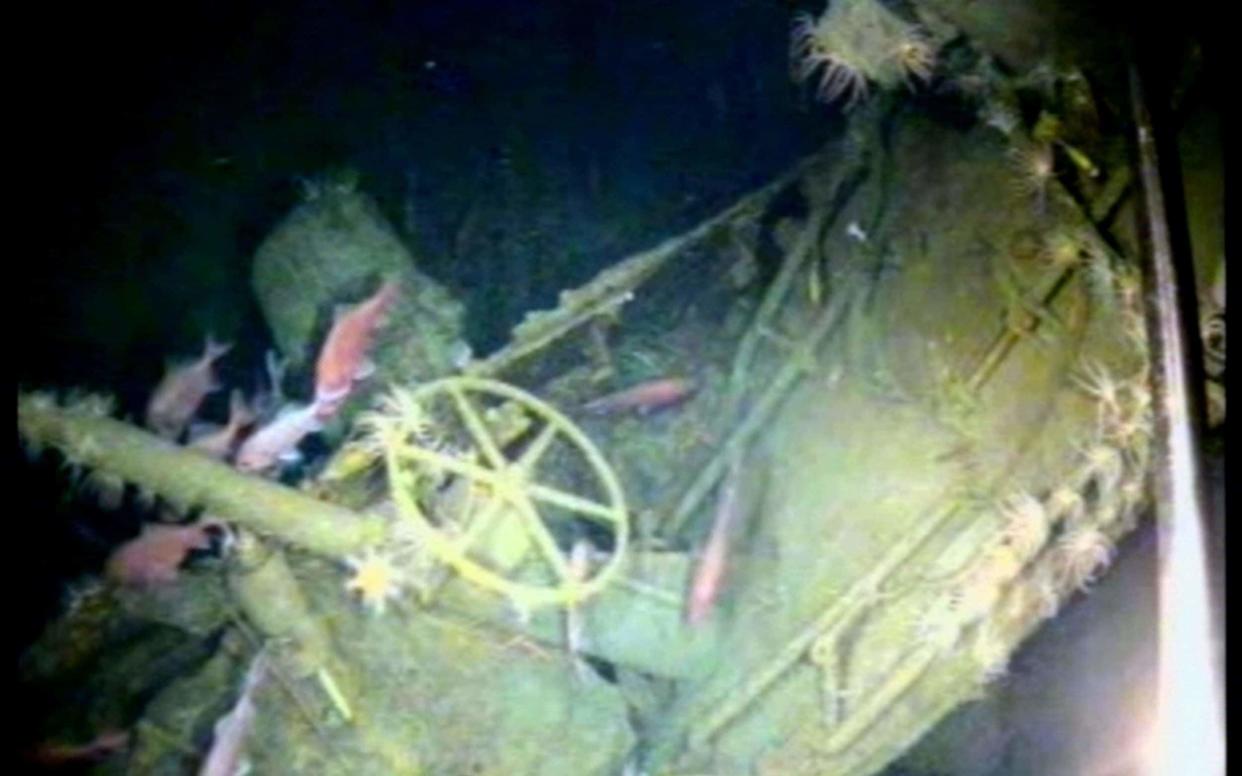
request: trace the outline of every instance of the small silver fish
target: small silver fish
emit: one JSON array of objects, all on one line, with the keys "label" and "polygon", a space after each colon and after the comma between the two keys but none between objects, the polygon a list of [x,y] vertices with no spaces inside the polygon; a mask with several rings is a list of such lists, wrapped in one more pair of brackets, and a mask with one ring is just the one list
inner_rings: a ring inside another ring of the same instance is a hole
[{"label": "small silver fish", "polygon": [[194,416],[205,397],[219,388],[213,369],[214,362],[230,350],[233,345],[214,342],[210,334],[206,339],[203,355],[193,363],[169,369],[153,393],[146,410],[145,422],[147,426],[161,436],[171,439],[177,439]]},{"label": "small silver fish", "polygon": [[258,653],[247,671],[238,700],[230,711],[218,719],[215,725],[212,744],[198,772],[198,776],[237,776],[242,770],[242,750],[253,724],[257,710],[253,700],[254,693],[266,676],[268,659],[266,648]]},{"label": "small silver fish", "polygon": [[254,421],[255,415],[247,405],[244,397],[240,390],[234,390],[230,397],[230,413],[228,423],[224,426],[196,436],[193,424],[191,427],[189,447],[219,460],[226,460],[232,453],[244,428]]},{"label": "small silver fish", "polygon": [[255,432],[242,443],[235,460],[235,465],[239,470],[249,472],[262,472],[272,469],[282,462],[298,460],[297,446],[306,436],[322,429],[323,423],[317,418],[318,404],[312,403],[304,406],[287,405],[274,420]]}]

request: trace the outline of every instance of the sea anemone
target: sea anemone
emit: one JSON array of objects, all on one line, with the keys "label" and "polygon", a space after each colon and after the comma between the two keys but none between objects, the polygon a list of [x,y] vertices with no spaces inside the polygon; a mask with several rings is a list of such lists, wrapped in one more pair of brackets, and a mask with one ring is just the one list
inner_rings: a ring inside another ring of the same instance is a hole
[{"label": "sea anemone", "polygon": [[936,61],[935,50],[924,34],[918,31],[913,31],[910,36],[898,43],[893,56],[903,73],[907,86],[913,90],[915,86],[913,78],[925,83],[930,80]]},{"label": "sea anemone", "polygon": [[1108,444],[1100,442],[1092,445],[1083,451],[1084,462],[1088,471],[1093,479],[1100,494],[1101,498],[1110,498],[1114,492],[1123,472],[1124,461],[1120,452],[1114,447]]},{"label": "sea anemone", "polygon": [[870,81],[886,88],[892,88],[903,82],[912,87],[914,79],[928,81],[935,63],[935,47],[926,34],[916,26],[902,19],[876,0],[834,0],[818,18],[802,11],[794,16],[790,47],[793,74],[796,81],[804,81],[819,73],[816,96],[827,103],[845,97],[847,110],[868,95]]},{"label": "sea anemone", "polygon": [[69,438],[60,450],[62,457],[60,469],[67,473],[70,481],[76,484],[85,474],[87,470],[103,451],[95,437],[88,433],[83,433]]},{"label": "sea anemone", "polygon": [[1049,187],[1056,176],[1055,159],[1051,145],[1047,143],[1033,143],[1011,149],[1010,156],[1016,175],[1013,183],[1019,194],[1034,200],[1036,211],[1041,216],[1046,212]]},{"label": "sea anemone", "polygon": [[1122,416],[1121,397],[1122,384],[1100,362],[1084,360],[1080,369],[1080,374],[1075,376],[1074,380],[1078,387],[1097,401],[1097,421],[1100,428],[1105,428]]},{"label": "sea anemone", "polygon": [[1063,270],[1077,266],[1088,251],[1083,235],[1073,230],[1057,229],[1047,236],[1044,241],[1041,252],[1041,257],[1047,265],[1056,269]]},{"label": "sea anemone", "polygon": [[1130,450],[1141,444],[1150,437],[1152,421],[1148,407],[1144,406],[1136,399],[1126,403],[1125,409],[1110,419],[1105,429],[1106,438],[1120,445],[1125,449]]},{"label": "sea anemone", "polygon": [[358,594],[362,604],[376,614],[383,614],[388,602],[399,597],[405,582],[404,574],[387,554],[369,548],[362,555],[347,558],[346,562],[352,573],[345,586],[347,591]]},{"label": "sea anemone", "polygon": [[1058,569],[1064,591],[1085,590],[1097,577],[1099,572],[1111,562],[1116,549],[1108,536],[1095,526],[1083,525],[1069,530],[1058,542],[1057,551]]},{"label": "sea anemone", "polygon": [[1027,583],[1037,603],[1037,614],[1041,621],[1050,619],[1056,615],[1060,607],[1061,597],[1056,580],[1055,567],[1051,567],[1045,564],[1041,565]]},{"label": "sea anemone", "polygon": [[1043,504],[1028,492],[1019,491],[1005,500],[1001,506],[1001,513],[1004,520],[1003,539],[1021,558],[1028,559],[1038,552],[1047,539],[1050,521]]},{"label": "sea anemone", "polygon": [[1080,522],[1085,514],[1085,502],[1080,492],[1066,485],[1062,485],[1054,489],[1048,496],[1047,506],[1052,520],[1074,524]]},{"label": "sea anemone", "polygon": [[847,97],[846,110],[868,95],[868,81],[857,65],[829,48],[829,37],[827,27],[828,16],[827,11],[817,20],[808,13],[802,12],[795,16],[791,46],[791,56],[794,61],[795,80],[800,81],[808,80],[817,70],[822,70],[816,90],[816,97],[824,102],[832,102],[843,96]]},{"label": "sea anemone", "polygon": [[[1145,476],[1141,473],[1129,476],[1120,486],[1118,502],[1119,507],[1114,518],[1126,518],[1133,514],[1145,501],[1147,494],[1147,484]],[[1107,521],[1098,519],[1097,522],[1102,525],[1107,525]]]},{"label": "sea anemone", "polygon": [[1016,109],[998,99],[989,99],[982,104],[978,110],[976,116],[985,126],[994,128],[1007,138],[1011,136],[1022,121]]},{"label": "sea anemone", "polygon": [[1222,310],[1213,309],[1209,307],[1201,317],[1200,325],[1206,371],[1209,377],[1218,378],[1224,373],[1226,360],[1226,325],[1225,314]]}]

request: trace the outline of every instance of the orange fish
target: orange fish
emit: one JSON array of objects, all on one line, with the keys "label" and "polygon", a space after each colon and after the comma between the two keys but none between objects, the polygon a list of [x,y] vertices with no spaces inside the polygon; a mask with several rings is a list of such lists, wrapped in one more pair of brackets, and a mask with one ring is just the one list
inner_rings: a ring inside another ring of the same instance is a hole
[{"label": "orange fish", "polygon": [[194,362],[168,371],[155,390],[147,406],[145,420],[147,426],[161,436],[171,439],[177,439],[195,414],[205,397],[219,387],[215,379],[213,363],[230,350],[233,345],[217,343],[208,335],[203,355]]},{"label": "orange fish", "polygon": [[70,766],[83,766],[98,763],[112,756],[122,752],[129,747],[131,738],[128,731],[120,730],[106,730],[87,743],[81,744],[68,744],[48,741],[40,744],[26,754],[26,760],[32,764],[47,768]]},{"label": "orange fish", "polygon": [[693,627],[703,622],[713,609],[722,587],[725,575],[730,537],[741,513],[742,506],[739,494],[741,477],[740,456],[733,461],[721,487],[711,532],[703,548],[694,572],[686,602],[685,619],[687,624]]},{"label": "orange fish", "polygon": [[189,525],[170,525],[153,523],[146,525],[140,535],[117,548],[108,559],[105,568],[106,576],[123,585],[142,587],[171,583],[176,580],[179,567],[192,549],[209,549],[211,545],[211,536],[207,528],[218,528],[219,524],[212,521],[200,521]]},{"label": "orange fish", "polygon": [[641,383],[624,390],[598,398],[584,405],[583,409],[589,413],[602,415],[633,411],[643,415],[678,404],[690,397],[697,389],[696,382],[686,378],[662,378]]},{"label": "orange fish", "polygon": [[397,299],[399,283],[389,280],[373,296],[350,309],[338,315],[320,351],[316,367],[315,397],[316,415],[324,420],[336,412],[349,394],[355,382],[374,372],[374,366],[367,360],[367,354],[372,345],[375,331],[383,322],[387,312]]},{"label": "orange fish", "polygon": [[234,390],[230,397],[230,415],[226,425],[194,438],[194,426],[191,426],[191,439],[188,446],[213,458],[225,460],[232,454],[243,430],[254,421],[256,416],[247,405],[243,395],[239,390]]}]

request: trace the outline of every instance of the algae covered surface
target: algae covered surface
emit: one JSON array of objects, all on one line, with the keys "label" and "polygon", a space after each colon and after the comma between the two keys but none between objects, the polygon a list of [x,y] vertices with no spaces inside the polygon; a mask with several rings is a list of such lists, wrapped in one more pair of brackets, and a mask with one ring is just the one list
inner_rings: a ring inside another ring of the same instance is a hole
[{"label": "algae covered surface", "polygon": [[[338,610],[326,620],[341,662],[357,679],[349,703],[357,716],[352,727],[333,720],[336,710],[324,714],[321,732],[282,711],[271,714],[256,728],[256,751],[264,754],[255,764],[263,772],[310,773],[479,773],[538,772],[555,773],[608,772],[631,743],[624,706],[616,689],[601,681],[583,686],[567,669],[562,656],[493,629],[472,627],[449,618],[392,616],[381,619],[358,609],[339,611],[340,591],[333,579],[317,591],[329,610]],[[286,701],[275,688],[268,699],[279,709]],[[354,726],[370,728],[371,740],[359,740]],[[550,749],[550,732],[557,731],[558,744]]]}]

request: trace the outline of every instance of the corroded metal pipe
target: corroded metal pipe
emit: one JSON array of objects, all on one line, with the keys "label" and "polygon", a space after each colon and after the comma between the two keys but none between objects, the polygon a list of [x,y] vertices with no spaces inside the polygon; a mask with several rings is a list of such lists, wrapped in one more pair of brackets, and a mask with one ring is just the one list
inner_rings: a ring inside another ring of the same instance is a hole
[{"label": "corroded metal pipe", "polygon": [[1218,663],[1223,632],[1210,594],[1208,564],[1220,554],[1208,552],[1200,440],[1203,381],[1198,351],[1198,317],[1195,310],[1193,269],[1187,251],[1175,252],[1157,154],[1156,133],[1137,66],[1130,65],[1131,100],[1136,129],[1147,241],[1147,323],[1153,361],[1153,407],[1156,413],[1155,474],[1159,564],[1159,647],[1157,715],[1147,772],[1153,775],[1191,773],[1213,776],[1224,773],[1223,674]]}]

